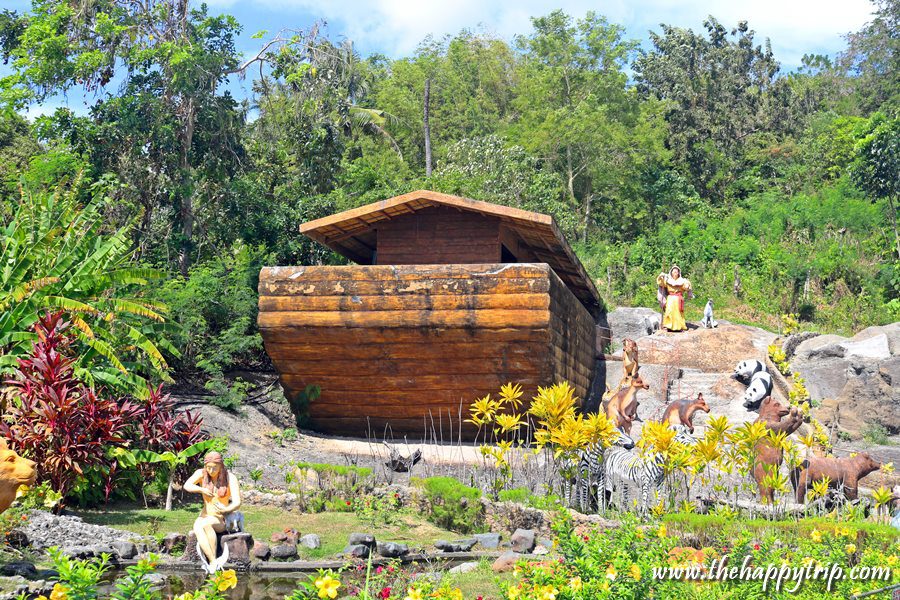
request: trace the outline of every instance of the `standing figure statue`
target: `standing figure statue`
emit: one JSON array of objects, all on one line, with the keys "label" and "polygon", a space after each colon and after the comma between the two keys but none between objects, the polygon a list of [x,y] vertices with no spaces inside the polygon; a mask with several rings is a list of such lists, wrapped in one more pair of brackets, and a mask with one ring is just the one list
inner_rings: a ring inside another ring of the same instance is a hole
[{"label": "standing figure statue", "polygon": [[198,470],[188,478],[184,485],[184,490],[191,493],[198,493],[202,495],[203,507],[199,516],[194,523],[193,530],[197,538],[198,551],[205,570],[212,573],[222,568],[228,558],[227,546],[223,546],[223,556],[216,558],[217,533],[240,528],[241,514],[235,511],[242,505],[238,481],[235,475],[228,472],[221,454],[217,452],[211,452],[206,455],[203,468]]},{"label": "standing figure statue", "polygon": [[690,300],[693,296],[690,280],[681,277],[681,270],[677,265],[673,265],[668,274],[662,273],[657,277],[658,297],[663,314],[662,327],[669,331],[681,331],[687,329],[684,314],[684,300],[685,294]]},{"label": "standing figure statue", "polygon": [[718,322],[714,319],[713,312],[713,304],[712,299],[709,298],[704,310],[704,314],[701,323],[705,328],[714,328],[718,327]]}]

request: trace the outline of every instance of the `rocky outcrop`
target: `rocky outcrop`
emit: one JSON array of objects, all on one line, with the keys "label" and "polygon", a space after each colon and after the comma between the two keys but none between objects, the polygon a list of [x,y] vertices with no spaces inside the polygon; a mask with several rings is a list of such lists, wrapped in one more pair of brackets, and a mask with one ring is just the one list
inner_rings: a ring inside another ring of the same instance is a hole
[{"label": "rocky outcrop", "polygon": [[833,425],[855,437],[873,425],[881,425],[891,434],[900,433],[900,322],[888,325],[868,328],[849,338],[833,335],[822,335],[804,341],[797,346],[791,362],[792,369],[802,376],[812,397],[823,402],[815,414],[826,425]]}]

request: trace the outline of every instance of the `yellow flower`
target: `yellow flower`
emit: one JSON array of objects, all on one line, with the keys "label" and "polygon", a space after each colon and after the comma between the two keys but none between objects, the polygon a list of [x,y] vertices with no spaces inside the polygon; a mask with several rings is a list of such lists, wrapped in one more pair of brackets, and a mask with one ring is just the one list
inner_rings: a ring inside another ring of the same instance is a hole
[{"label": "yellow flower", "polygon": [[558,593],[558,590],[554,587],[550,585],[545,585],[539,589],[540,595],[538,596],[539,600],[555,600]]},{"label": "yellow flower", "polygon": [[323,599],[327,597],[333,599],[337,597],[337,591],[341,585],[340,581],[333,578],[329,575],[326,575],[315,580],[314,584],[318,590],[318,597]]},{"label": "yellow flower", "polygon": [[846,527],[840,529],[840,532],[839,532],[841,536],[850,537],[851,533],[850,529]]},{"label": "yellow flower", "polygon": [[218,591],[222,592],[235,587],[237,583],[237,579],[235,571],[233,569],[229,569],[218,574],[216,578],[216,586]]},{"label": "yellow flower", "polygon": [[848,554],[852,554],[856,552],[857,548],[856,545],[851,543],[852,544],[846,544],[845,549]]},{"label": "yellow flower", "polygon": [[569,588],[576,591],[581,590],[583,585],[582,581],[580,577],[577,576],[569,580],[568,584]]},{"label": "yellow flower", "polygon": [[664,523],[660,525],[660,526],[657,533],[660,538],[666,537],[667,533],[667,529],[665,524]]},{"label": "yellow flower", "polygon": [[507,595],[509,600],[516,600],[520,595],[520,588],[516,587],[510,587],[507,591]]},{"label": "yellow flower", "polygon": [[821,542],[822,538],[822,533],[817,530],[813,530],[811,534],[811,538],[813,541],[817,543]]},{"label": "yellow flower", "polygon": [[609,581],[604,581],[600,587],[602,591],[610,591],[610,585]]},{"label": "yellow flower", "polygon": [[190,592],[186,592],[176,597],[175,598],[174,600],[194,600],[194,595]]},{"label": "yellow flower", "polygon": [[68,590],[65,586],[59,583],[56,583],[51,591],[50,600],[67,600],[68,596],[67,595]]},{"label": "yellow flower", "polygon": [[37,597],[37,600],[48,600],[47,596],[41,595]]},{"label": "yellow flower", "polygon": [[423,600],[423,595],[421,591],[415,588],[408,588],[408,592],[404,600]]},{"label": "yellow flower", "polygon": [[892,555],[887,558],[887,562],[889,566],[893,566],[898,562],[898,558],[896,555]]},{"label": "yellow flower", "polygon": [[606,577],[611,580],[615,580],[617,573],[615,567],[611,564],[609,564],[607,569],[606,572]]},{"label": "yellow flower", "polygon": [[629,569],[629,574],[635,581],[639,581],[641,577],[641,570],[637,564],[632,564]]}]

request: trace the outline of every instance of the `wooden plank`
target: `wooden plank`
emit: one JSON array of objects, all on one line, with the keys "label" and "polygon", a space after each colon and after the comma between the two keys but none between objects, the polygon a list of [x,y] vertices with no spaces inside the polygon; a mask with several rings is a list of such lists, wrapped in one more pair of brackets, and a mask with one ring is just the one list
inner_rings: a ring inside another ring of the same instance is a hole
[{"label": "wooden plank", "polygon": [[347,391],[369,391],[379,388],[390,390],[415,389],[422,392],[422,399],[426,400],[430,391],[437,390],[458,391],[468,394],[467,390],[480,389],[497,390],[511,379],[523,385],[543,385],[548,383],[536,374],[530,377],[522,377],[515,374],[493,374],[444,376],[445,375],[383,375],[355,378],[350,375],[329,376],[297,375],[288,373],[281,375],[281,379],[287,386],[297,390],[303,389],[307,385],[319,385],[324,393],[339,389]]},{"label": "wooden plank", "polygon": [[330,359],[315,361],[305,361],[283,355],[272,355],[272,359],[277,365],[280,373],[312,377],[321,376],[339,376],[351,373],[355,376],[423,374],[448,376],[462,374],[468,375],[517,373],[533,369],[543,360],[542,356],[510,358],[503,357],[493,358],[483,357],[474,359],[466,358],[458,358],[452,353],[445,354],[442,358],[424,359],[419,358],[361,361],[357,359],[344,359],[340,353],[332,355]]},{"label": "wooden plank", "polygon": [[335,344],[312,340],[306,343],[288,343],[266,342],[266,350],[269,355],[299,361],[329,361],[335,358],[369,361],[381,359],[428,359],[448,356],[458,356],[470,359],[474,358],[517,357],[538,355],[543,356],[547,351],[547,343],[541,342],[488,343],[478,342],[415,342],[360,344]]},{"label": "wooden plank", "polygon": [[472,264],[432,265],[427,264],[407,265],[349,265],[327,266],[287,266],[265,267],[260,271],[260,281],[296,280],[301,278],[305,281],[347,281],[354,280],[365,281],[378,280],[417,281],[426,276],[443,279],[468,278],[483,276],[511,278],[549,277],[550,268],[544,263],[518,263],[510,264],[494,262],[492,263]]},{"label": "wooden plank", "polygon": [[320,343],[345,344],[440,343],[463,342],[494,343],[543,342],[549,344],[550,334],[546,327],[528,327],[511,326],[497,329],[475,329],[459,327],[399,328],[346,328],[342,327],[328,328],[260,328],[264,343]]},{"label": "wooden plank", "polygon": [[260,296],[259,301],[259,310],[265,312],[294,311],[349,311],[420,310],[426,309],[437,310],[462,309],[523,309],[534,310],[549,309],[550,299],[548,294],[540,294],[493,294],[471,295],[416,295],[394,296],[375,295],[359,296],[336,295],[332,296]]},{"label": "wooden plank", "polygon": [[534,277],[517,278],[491,277],[459,278],[423,278],[407,281],[379,280],[360,281],[354,280],[329,282],[280,279],[276,281],[261,281],[259,287],[259,296],[302,296],[317,295],[322,296],[345,295],[351,296],[380,295],[440,295],[444,294],[457,295],[545,293],[549,290],[549,283],[546,278]]},{"label": "wooden plank", "polygon": [[261,329],[290,327],[295,328],[326,327],[375,328],[381,327],[396,328],[419,327],[425,328],[438,327],[466,327],[486,329],[514,326],[521,327],[544,327],[549,321],[549,310],[487,310],[427,310],[359,312],[318,311],[298,312],[261,312],[258,317],[258,324]]}]

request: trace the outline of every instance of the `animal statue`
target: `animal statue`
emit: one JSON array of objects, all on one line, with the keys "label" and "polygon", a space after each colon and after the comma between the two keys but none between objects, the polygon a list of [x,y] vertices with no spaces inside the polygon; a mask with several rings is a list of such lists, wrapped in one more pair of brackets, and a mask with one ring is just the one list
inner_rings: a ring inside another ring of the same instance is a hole
[{"label": "animal statue", "polygon": [[[756,421],[765,423],[768,429],[776,433],[784,432],[787,436],[793,434],[803,422],[803,416],[796,407],[786,407],[770,396],[762,401]],[[753,476],[757,484],[761,500],[766,501],[771,505],[774,500],[774,490],[762,484],[766,476],[772,469],[778,469],[783,461],[783,450],[773,446],[769,440],[763,439],[756,444],[757,457],[753,472]]]},{"label": "animal statue", "polygon": [[735,379],[743,383],[748,384],[753,376],[757,373],[766,371],[766,367],[764,363],[758,360],[752,359],[740,361],[735,368],[731,378]]},{"label": "animal statue", "polygon": [[[592,508],[591,495],[593,491],[596,495],[596,500],[601,509],[606,509],[605,483],[603,471],[604,467],[603,463],[604,449],[597,444],[593,444],[579,453],[578,476],[576,480],[576,495],[580,511],[585,513]],[[612,444],[630,451],[635,445],[634,440],[621,429],[618,429],[618,437]]]},{"label": "animal statue", "polygon": [[754,374],[742,398],[743,406],[749,409],[754,409],[758,407],[763,399],[771,395],[773,387],[772,378],[767,372],[763,371]]},{"label": "animal statue", "polygon": [[604,406],[608,405],[609,399],[613,396],[620,390],[624,388],[628,388],[631,384],[633,378],[629,376],[624,376],[616,388],[610,388],[607,384],[606,391],[603,396],[602,401]]},{"label": "animal statue", "polygon": [[[651,452],[641,455],[619,445],[613,445],[604,452],[602,467],[600,476],[602,485],[598,485],[598,489],[604,489],[612,494],[617,486],[621,485],[623,489],[623,497],[627,497],[629,488],[633,486],[640,486],[641,493],[639,505],[639,511],[643,513],[648,510],[651,491],[658,489],[664,478],[664,472],[663,468],[664,458],[660,453]],[[692,436],[676,429],[675,441],[687,444],[691,444],[697,442]]]},{"label": "animal statue", "polygon": [[636,419],[638,403],[636,395],[638,389],[650,389],[649,385],[644,382],[639,375],[631,380],[629,387],[620,390],[611,397],[606,408],[607,416],[617,428],[622,428],[626,433],[630,433],[631,423]]},{"label": "animal statue", "polygon": [[666,409],[663,415],[662,422],[667,423],[672,426],[680,425],[685,426],[689,433],[694,433],[694,427],[692,421],[694,414],[699,410],[709,414],[710,408],[704,400],[702,393],[698,393],[696,399],[686,398],[671,403]]},{"label": "animal statue", "polygon": [[638,375],[639,365],[638,355],[639,355],[637,343],[631,339],[625,338],[623,341],[623,377],[629,377],[633,378]]},{"label": "animal statue", "polygon": [[9,448],[6,441],[0,437],[0,514],[9,508],[15,500],[18,489],[24,485],[33,486],[37,478],[36,463],[30,460],[21,457],[14,451]]},{"label": "animal statue", "polygon": [[718,322],[714,319],[713,314],[713,303],[710,298],[705,306],[703,318],[700,323],[706,328],[714,328],[718,327]]},{"label": "animal statue", "polygon": [[806,459],[798,466],[794,468],[791,474],[791,482],[795,490],[798,504],[804,502],[806,492],[814,483],[829,478],[828,487],[843,491],[845,497],[849,500],[856,500],[858,496],[858,481],[873,472],[881,468],[882,464],[875,460],[867,453],[861,453],[851,457],[820,457],[812,456]]}]

